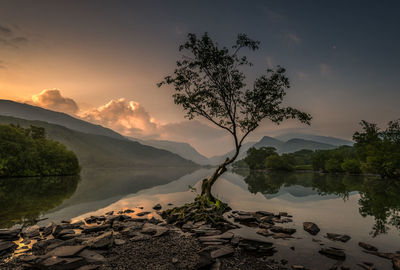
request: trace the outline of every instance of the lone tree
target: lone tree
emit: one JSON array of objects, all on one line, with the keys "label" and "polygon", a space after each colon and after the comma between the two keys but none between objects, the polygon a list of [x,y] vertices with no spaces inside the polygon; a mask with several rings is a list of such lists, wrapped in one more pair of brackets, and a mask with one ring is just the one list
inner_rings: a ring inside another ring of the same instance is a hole
[{"label": "lone tree", "polygon": [[279,66],[275,69],[267,69],[266,73],[255,80],[251,87],[247,87],[245,81],[246,77],[241,68],[252,65],[245,56],[238,56],[242,49],[258,50],[260,42],[249,38],[244,34],[239,34],[235,43],[231,49],[221,47],[209,37],[207,33],[198,38],[194,33],[189,33],[186,42],[179,46],[179,51],[183,52],[181,60],[178,60],[173,74],[165,77],[163,81],[158,83],[159,87],[165,84],[173,85],[175,90],[173,96],[175,104],[181,105],[186,113],[186,117],[191,120],[196,117],[202,117],[231,134],[233,138],[235,147],[235,154],[231,157],[227,157],[225,161],[217,167],[212,176],[202,181],[202,197],[212,202],[216,202],[210,190],[216,181],[227,169],[228,165],[234,162],[246,137],[257,128],[263,119],[268,119],[277,124],[288,118],[297,119],[303,123],[310,124],[311,116],[294,108],[282,106],[282,102],[287,90],[290,86],[289,81],[285,74],[285,69]]}]

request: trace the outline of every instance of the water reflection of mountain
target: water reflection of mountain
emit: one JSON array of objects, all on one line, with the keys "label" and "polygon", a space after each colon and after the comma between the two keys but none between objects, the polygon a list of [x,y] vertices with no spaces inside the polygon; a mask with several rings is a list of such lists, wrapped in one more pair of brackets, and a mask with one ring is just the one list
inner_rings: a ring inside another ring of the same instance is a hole
[{"label": "water reflection of mountain", "polygon": [[194,168],[186,167],[172,168],[156,168],[152,170],[148,169],[129,169],[125,168],[115,169],[103,169],[105,168],[89,169],[85,168],[80,175],[82,179],[75,193],[67,200],[50,211],[46,216],[50,219],[59,219],[61,214],[67,218],[71,218],[81,214],[99,209],[117,201],[125,196],[151,187],[165,184],[176,180],[185,175],[194,171]]},{"label": "water reflection of mountain", "polygon": [[288,200],[322,200],[341,197],[345,200],[351,195],[359,193],[360,197],[359,202],[359,212],[363,217],[372,216],[375,218],[375,223],[372,229],[371,234],[375,236],[382,233],[386,233],[390,225],[400,230],[400,182],[394,180],[371,177],[342,175],[307,173],[255,172],[247,172],[239,171],[248,185],[248,189],[251,193],[255,193],[259,192],[269,199],[276,197]]}]

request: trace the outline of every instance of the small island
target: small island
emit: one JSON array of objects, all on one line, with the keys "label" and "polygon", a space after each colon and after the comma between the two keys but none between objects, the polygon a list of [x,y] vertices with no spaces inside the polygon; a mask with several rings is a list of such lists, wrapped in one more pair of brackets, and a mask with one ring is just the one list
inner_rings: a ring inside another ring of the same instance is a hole
[{"label": "small island", "polygon": [[10,124],[11,125],[0,125],[0,178],[11,177],[26,177],[49,176],[77,175],[81,170],[77,156],[71,151],[67,149],[65,145],[53,140],[47,139],[45,129],[41,127],[33,126],[26,128]]}]

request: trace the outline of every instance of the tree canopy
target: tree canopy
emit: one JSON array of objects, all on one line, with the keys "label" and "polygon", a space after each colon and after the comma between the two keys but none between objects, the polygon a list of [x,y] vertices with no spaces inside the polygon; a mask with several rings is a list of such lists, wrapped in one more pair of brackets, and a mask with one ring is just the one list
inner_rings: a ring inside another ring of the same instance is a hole
[{"label": "tree canopy", "polygon": [[63,175],[75,175],[80,172],[80,168],[78,160],[75,154],[60,143],[46,138],[45,128],[33,126],[29,128],[24,128],[19,126],[9,125],[0,125],[0,177],[13,177],[36,176]]}]

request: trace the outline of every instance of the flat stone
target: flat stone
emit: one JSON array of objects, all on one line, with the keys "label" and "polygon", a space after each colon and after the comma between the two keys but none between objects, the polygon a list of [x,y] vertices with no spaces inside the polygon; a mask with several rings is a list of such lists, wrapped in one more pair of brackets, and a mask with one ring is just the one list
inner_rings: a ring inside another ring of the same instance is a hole
[{"label": "flat stone", "polygon": [[272,233],[267,229],[260,228],[262,229],[258,229],[257,232],[257,233],[266,237],[268,237],[274,235],[274,234]]},{"label": "flat stone", "polygon": [[315,223],[311,222],[303,222],[303,229],[312,235],[317,235],[320,230],[320,229]]},{"label": "flat stone", "polygon": [[378,249],[376,247],[364,242],[359,242],[358,245],[364,249],[370,251],[378,251]]},{"label": "flat stone", "polygon": [[140,212],[136,214],[136,215],[140,217],[143,216],[150,214],[150,212],[146,211],[142,212]]},{"label": "flat stone", "polygon": [[275,233],[281,233],[288,234],[290,235],[295,233],[296,231],[296,229],[292,228],[287,228],[278,226],[274,226],[270,228],[271,231]]},{"label": "flat stone", "polygon": [[107,232],[106,232],[96,237],[94,237],[88,240],[83,242],[83,244],[90,247],[91,248],[102,248],[111,247],[113,244],[113,232],[111,231]]},{"label": "flat stone", "polygon": [[351,238],[350,236],[343,234],[327,233],[326,237],[331,240],[345,242],[349,241]]},{"label": "flat stone", "polygon": [[8,252],[10,252],[14,249],[18,247],[17,246],[14,242],[10,241],[0,241],[0,254]]},{"label": "flat stone", "polygon": [[103,231],[108,229],[109,227],[110,229],[110,224],[106,224],[104,225],[85,226],[81,227],[83,228],[82,233],[90,233]]},{"label": "flat stone", "polygon": [[154,210],[158,210],[162,209],[162,206],[159,204],[157,204],[154,206],[153,207]]},{"label": "flat stone", "polygon": [[40,235],[40,227],[37,225],[32,225],[34,226],[27,227],[22,230],[21,234],[25,237],[32,238]]},{"label": "flat stone", "polygon": [[288,234],[282,233],[276,233],[272,235],[272,238],[277,239],[287,239],[292,238],[294,237]]},{"label": "flat stone", "polygon": [[265,216],[263,217],[268,216],[274,216],[274,213],[266,211],[256,211],[256,214],[261,216]]},{"label": "flat stone", "polygon": [[125,240],[119,239],[114,239],[114,243],[116,246],[120,246],[125,244],[127,242]]},{"label": "flat stone", "polygon": [[80,245],[76,245],[74,246],[62,246],[58,247],[51,251],[46,254],[48,256],[67,257],[72,257],[86,248],[86,246]]},{"label": "flat stone", "polygon": [[106,261],[105,257],[98,253],[92,250],[88,250],[86,249],[79,253],[80,258],[81,257],[84,258],[87,263],[94,264],[101,264],[105,262]]},{"label": "flat stone", "polygon": [[114,213],[114,211],[110,211],[106,213],[104,214],[106,215],[113,215]]},{"label": "flat stone", "polygon": [[17,240],[19,238],[18,235],[19,234],[21,230],[19,229],[0,229],[0,239],[13,240]]},{"label": "flat stone", "polygon": [[330,248],[324,248],[320,250],[319,253],[333,259],[341,260],[345,260],[346,256],[344,252],[341,250]]},{"label": "flat stone", "polygon": [[154,237],[158,237],[168,232],[169,230],[168,228],[164,227],[149,223],[145,223],[142,228],[141,232],[146,234],[150,234],[154,236]]},{"label": "flat stone", "polygon": [[85,262],[83,258],[78,257],[74,258],[67,258],[51,257],[41,262],[41,266],[45,269],[63,270],[76,269],[83,265],[84,265]]},{"label": "flat stone", "polygon": [[146,235],[139,233],[136,234],[136,235],[131,238],[130,237],[130,241],[136,242],[141,241],[143,241],[151,239],[152,238],[148,235]]},{"label": "flat stone", "polygon": [[226,247],[223,247],[213,251],[210,253],[211,257],[211,258],[215,259],[221,257],[229,255],[235,252],[233,248],[229,246],[224,246]]},{"label": "flat stone", "polygon": [[55,223],[52,222],[50,223],[46,226],[43,228],[42,233],[43,236],[47,236],[51,234],[53,230],[53,227],[56,226]]}]

